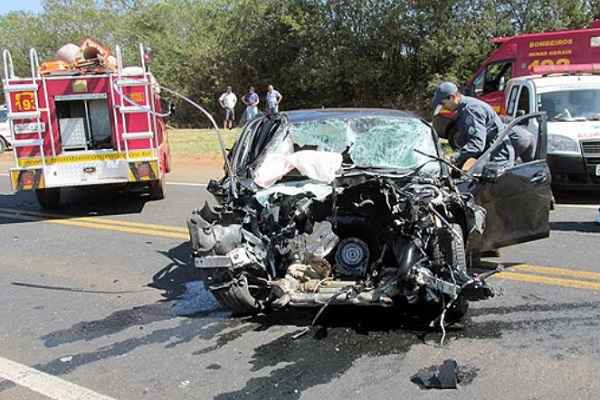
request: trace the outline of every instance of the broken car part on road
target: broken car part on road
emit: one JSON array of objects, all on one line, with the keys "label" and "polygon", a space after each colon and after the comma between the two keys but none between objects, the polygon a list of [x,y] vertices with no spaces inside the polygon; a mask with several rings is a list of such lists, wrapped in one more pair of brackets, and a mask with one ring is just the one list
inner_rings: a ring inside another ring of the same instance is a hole
[{"label": "broken car part on road", "polygon": [[[486,299],[494,294],[485,281],[467,271],[468,254],[483,242],[487,211],[477,204],[470,190],[459,190],[446,165],[435,158],[442,154],[434,130],[412,115],[394,110],[300,110],[257,118],[248,123],[228,157],[229,173],[219,182],[211,181],[207,188],[221,204],[213,208],[207,204],[194,212],[188,223],[195,264],[208,287],[220,303],[240,314],[257,313],[270,308],[323,306],[339,304],[411,308],[433,320],[458,320],[466,313],[469,300]],[[462,177],[468,187],[481,189],[472,177]]]}]

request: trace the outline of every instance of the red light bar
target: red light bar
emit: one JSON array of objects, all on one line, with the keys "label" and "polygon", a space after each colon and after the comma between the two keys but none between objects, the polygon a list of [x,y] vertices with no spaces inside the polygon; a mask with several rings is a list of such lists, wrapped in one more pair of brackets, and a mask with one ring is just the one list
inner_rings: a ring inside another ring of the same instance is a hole
[{"label": "red light bar", "polygon": [[541,65],[532,67],[532,73],[544,75],[548,74],[559,73],[600,73],[600,64],[594,63],[596,64],[578,64],[556,65]]}]

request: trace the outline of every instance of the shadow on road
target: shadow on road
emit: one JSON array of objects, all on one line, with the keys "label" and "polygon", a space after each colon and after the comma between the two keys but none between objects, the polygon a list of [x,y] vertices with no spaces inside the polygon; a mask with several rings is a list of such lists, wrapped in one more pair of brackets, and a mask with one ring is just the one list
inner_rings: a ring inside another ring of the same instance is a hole
[{"label": "shadow on road", "polygon": [[559,204],[569,204],[592,205],[596,205],[600,204],[600,190],[598,191],[582,191],[574,192],[558,191],[554,191],[555,201]]},{"label": "shadow on road", "polygon": [[169,259],[169,263],[152,277],[152,281],[147,285],[150,287],[163,290],[162,296],[169,300],[178,298],[184,294],[187,290],[186,283],[188,283],[200,280],[199,272],[191,265],[191,250],[190,243],[186,241],[166,252],[159,252]]},{"label": "shadow on road", "polygon": [[551,222],[550,225],[552,231],[574,232],[585,233],[600,233],[600,224],[593,222]]},{"label": "shadow on road", "polygon": [[58,208],[51,210],[41,210],[33,191],[25,191],[12,194],[0,194],[0,225],[7,224],[61,218],[108,216],[114,215],[135,214],[141,213],[146,203],[149,199],[147,195],[138,191],[132,191],[125,188],[102,188],[90,187],[85,190],[71,189],[66,189],[61,192],[61,202]]}]

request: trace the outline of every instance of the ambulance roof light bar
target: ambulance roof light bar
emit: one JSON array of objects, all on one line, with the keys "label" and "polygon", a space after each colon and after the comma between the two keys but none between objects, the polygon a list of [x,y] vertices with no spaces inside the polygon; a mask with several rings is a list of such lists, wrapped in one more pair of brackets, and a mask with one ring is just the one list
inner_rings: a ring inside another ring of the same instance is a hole
[{"label": "ambulance roof light bar", "polygon": [[600,74],[600,64],[596,63],[591,64],[577,64],[555,65],[543,65],[535,66],[531,69],[533,74],[546,76],[552,74],[567,74],[588,73],[593,74],[597,73]]}]

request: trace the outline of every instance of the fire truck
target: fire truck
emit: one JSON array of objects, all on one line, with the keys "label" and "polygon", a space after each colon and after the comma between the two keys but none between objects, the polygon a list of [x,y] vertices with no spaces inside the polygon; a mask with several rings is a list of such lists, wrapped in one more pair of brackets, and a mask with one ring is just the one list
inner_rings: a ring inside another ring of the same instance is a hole
[{"label": "fire truck", "polygon": [[160,199],[164,197],[165,174],[169,172],[170,159],[165,124],[161,113],[160,88],[146,66],[147,54],[144,46],[139,44],[140,66],[123,67],[121,49],[117,46],[113,58],[114,68],[89,68],[95,59],[102,56],[106,60],[107,52],[90,51],[82,45],[83,54],[91,54],[83,59],[82,67],[63,65],[52,70],[52,64],[44,63],[40,66],[37,52],[31,48],[29,55],[31,77],[22,78],[15,75],[11,53],[7,50],[3,51],[4,72],[3,87],[8,114],[9,126],[13,139],[14,166],[9,170],[13,191],[33,190],[42,208],[53,208],[60,204],[62,188],[86,188],[102,185],[109,187],[142,187],[148,191],[151,199]]},{"label": "fire truck", "polygon": [[477,97],[493,106],[499,114],[505,114],[505,87],[510,79],[533,74],[534,68],[554,66],[566,66],[572,64],[583,64],[598,63],[600,59],[600,21],[594,21],[590,27],[585,29],[523,34],[510,37],[504,37],[491,39],[496,47],[462,88],[463,93]]}]

